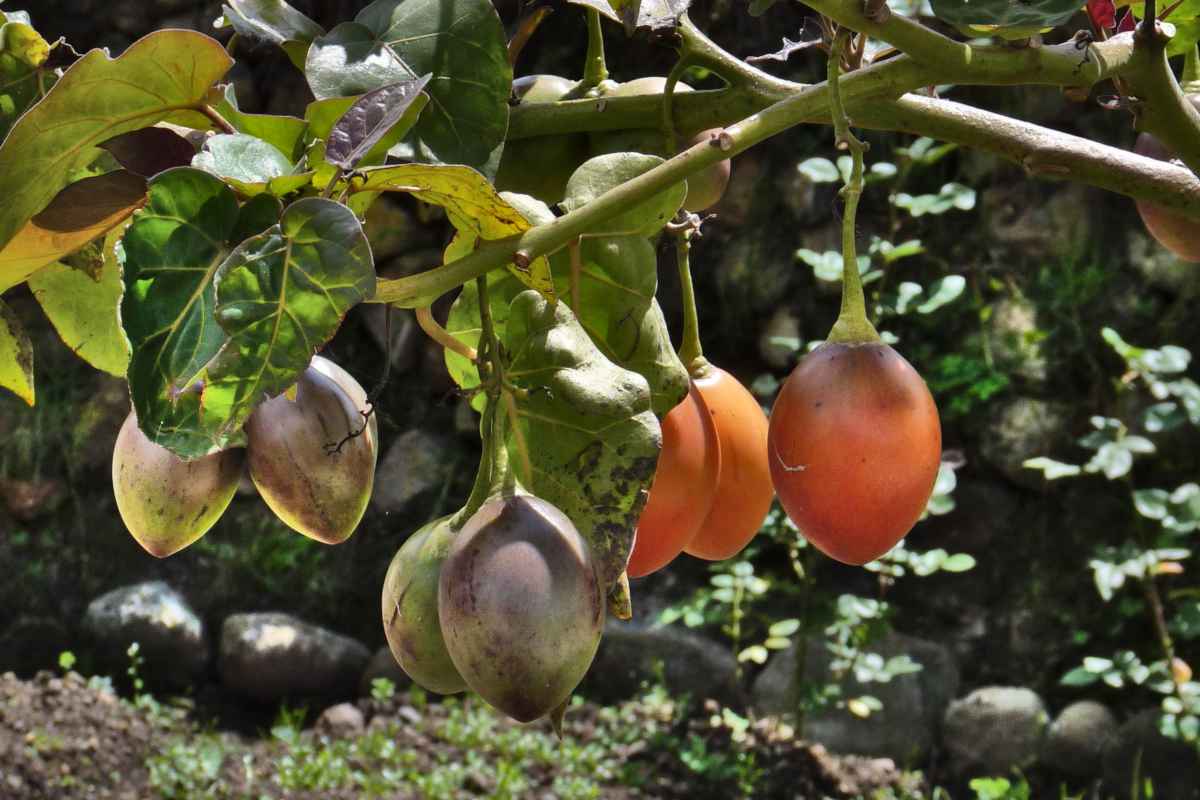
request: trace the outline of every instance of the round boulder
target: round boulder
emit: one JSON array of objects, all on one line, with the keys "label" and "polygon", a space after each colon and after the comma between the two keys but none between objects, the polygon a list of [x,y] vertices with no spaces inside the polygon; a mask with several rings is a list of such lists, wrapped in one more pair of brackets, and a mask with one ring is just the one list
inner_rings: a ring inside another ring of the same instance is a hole
[{"label": "round boulder", "polygon": [[955,774],[1007,774],[1010,770],[1026,767],[1036,759],[1048,720],[1044,702],[1037,693],[1026,687],[983,687],[950,704],[943,719],[943,745],[949,757],[950,767]]},{"label": "round boulder", "polygon": [[369,650],[358,641],[282,613],[248,613],[229,616],[222,626],[219,657],[219,670],[223,684],[234,692],[264,703],[272,703],[296,696],[353,697],[370,656]]},{"label": "round boulder", "polygon": [[1048,766],[1075,777],[1089,778],[1099,774],[1104,747],[1117,728],[1116,718],[1105,704],[1089,700],[1083,700],[1072,704],[1063,709],[1047,730],[1041,753],[1041,761]]}]

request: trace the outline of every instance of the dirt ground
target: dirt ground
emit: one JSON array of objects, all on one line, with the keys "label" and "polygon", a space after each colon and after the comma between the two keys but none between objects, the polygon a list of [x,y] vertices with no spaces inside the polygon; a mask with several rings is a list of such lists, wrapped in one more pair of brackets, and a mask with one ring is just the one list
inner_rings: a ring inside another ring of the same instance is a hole
[{"label": "dirt ground", "polygon": [[[427,704],[416,710],[402,693],[387,701],[361,700],[364,726],[350,733],[306,728],[291,738],[268,735],[254,738],[200,728],[188,711],[152,702],[135,703],[117,696],[106,681],[44,672],[25,682],[10,673],[0,676],[0,798],[11,800],[146,800],[150,798],[197,798],[335,800],[343,798],[526,797],[549,800],[563,796],[555,753],[562,752],[550,733],[502,720],[495,714],[463,714],[471,701],[458,705]],[[701,714],[685,721],[654,720],[650,711],[630,705],[614,711],[587,703],[572,708],[565,725],[564,744],[603,744],[603,761],[587,779],[599,786],[599,797],[609,800],[640,797],[693,798],[745,796],[792,798],[855,798],[908,780],[888,760],[830,756],[822,748],[791,739],[785,727],[764,721],[736,734]],[[748,752],[759,773],[751,796],[717,773],[698,773],[674,748],[683,742],[725,765],[744,763]],[[484,740],[500,741],[527,733],[518,748],[539,750],[542,756],[518,754],[521,773],[515,789],[479,753],[491,753]],[[443,789],[406,785],[404,775],[427,776],[452,764],[468,765],[465,779]],[[286,765],[293,780],[309,780],[313,788],[279,785],[279,778],[254,781],[249,763],[274,770]],[[361,771],[373,771],[392,783],[387,788],[365,790]],[[335,785],[348,764],[361,772],[353,785]],[[337,752],[346,756],[330,759],[330,739],[349,738]],[[151,764],[172,765],[166,774],[151,778]],[[629,735],[614,738],[614,716]],[[484,728],[463,734],[462,727],[484,721]]]}]

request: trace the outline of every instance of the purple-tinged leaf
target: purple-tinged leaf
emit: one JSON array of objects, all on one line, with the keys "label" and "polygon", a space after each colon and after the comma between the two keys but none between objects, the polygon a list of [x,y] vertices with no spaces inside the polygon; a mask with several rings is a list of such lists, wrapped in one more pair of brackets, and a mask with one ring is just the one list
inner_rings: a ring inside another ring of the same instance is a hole
[{"label": "purple-tinged leaf", "polygon": [[185,138],[166,128],[150,127],[118,135],[100,143],[99,147],[108,151],[127,171],[149,178],[169,168],[189,165],[196,152],[195,147]]},{"label": "purple-tinged leaf", "polygon": [[428,100],[422,91],[431,78],[431,73],[418,78],[391,84],[365,94],[350,107],[334,126],[326,143],[325,160],[345,170],[353,170],[359,162],[392,128],[405,119],[409,128]]}]

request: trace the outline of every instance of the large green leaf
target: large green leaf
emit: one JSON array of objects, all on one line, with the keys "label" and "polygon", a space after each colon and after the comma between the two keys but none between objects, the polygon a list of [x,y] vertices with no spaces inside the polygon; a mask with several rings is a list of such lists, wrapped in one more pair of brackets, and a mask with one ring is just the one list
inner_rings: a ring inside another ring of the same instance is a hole
[{"label": "large green leaf", "polygon": [[215,432],[201,428],[199,390],[205,367],[225,343],[226,336],[213,317],[216,302],[213,278],[229,251],[228,239],[238,225],[239,211],[234,192],[218,178],[194,168],[178,168],[161,173],[151,181],[149,205],[136,215],[123,240],[126,258],[124,268],[125,295],[121,307],[122,322],[133,351],[127,375],[140,427],[152,440],[187,458],[196,457],[221,444]]},{"label": "large green leaf", "polygon": [[1079,0],[1024,0],[1017,2],[1010,0],[931,0],[934,14],[943,21],[963,26],[980,25],[1029,28],[1034,31],[1055,26],[1065,22],[1077,13],[1083,5]]},{"label": "large green leaf", "polygon": [[8,389],[32,406],[35,401],[33,366],[33,352],[31,342],[15,315],[7,305],[0,301],[0,387]]},{"label": "large green leaf", "polygon": [[194,109],[203,103],[211,86],[231,67],[231,60],[218,41],[199,33],[175,29],[155,32],[137,41],[115,60],[95,49],[75,62],[42,100],[19,119],[0,148],[0,186],[4,187],[4,203],[0,205],[0,245],[8,242],[31,217],[43,209],[67,182],[72,171],[93,161],[98,153],[96,145],[119,134],[165,121],[206,129],[210,122]]},{"label": "large green leaf", "polygon": [[[505,238],[528,230],[533,226],[522,214],[496,192],[490,183],[477,171],[465,166],[406,164],[365,171],[366,179],[354,187],[361,191],[407,191],[423,201],[443,207],[456,230],[473,238],[461,246],[468,248],[474,244],[474,238],[489,240]],[[548,260],[539,256],[526,267],[509,264],[509,270],[527,286],[553,298],[554,288]],[[378,299],[387,303],[387,281],[380,281]],[[447,252],[447,261],[455,260],[466,252]]]},{"label": "large green leaf", "polygon": [[296,66],[303,70],[309,43],[324,32],[321,26],[282,0],[228,0],[223,6],[224,18],[238,34],[250,38],[270,42],[281,46]]},{"label": "large green leaf", "polygon": [[97,369],[122,377],[126,374],[130,356],[129,342],[121,326],[120,306],[123,289],[120,248],[121,228],[108,233],[98,250],[100,263],[99,280],[92,278],[86,271],[61,263],[48,266],[29,279],[30,289],[67,347]]},{"label": "large green leaf", "polygon": [[[583,163],[571,176],[567,183],[565,197],[560,205],[567,212],[579,209],[615,187],[663,163],[663,159],[657,156],[628,152],[598,155]],[[617,235],[632,234],[647,236],[657,233],[681,208],[687,193],[686,183],[680,182],[636,204],[589,232],[593,235]]]},{"label": "large green leaf", "polygon": [[376,32],[359,22],[344,22],[314,41],[307,57],[305,71],[310,88],[318,100],[364,94],[387,85],[419,77]]},{"label": "large green leaf", "polygon": [[233,437],[255,405],[266,396],[278,394],[294,383],[318,349],[334,335],[349,308],[374,294],[375,276],[369,243],[356,216],[342,204],[320,198],[304,198],[288,206],[277,225],[239,245],[220,266],[217,277],[216,318],[229,340],[210,367],[203,394],[204,420],[225,438]]},{"label": "large green leaf", "polygon": [[22,282],[42,268],[70,254],[119,225],[146,202],[146,183],[143,178],[124,171],[117,171],[75,182],[58,193],[49,206],[31,219],[20,230],[0,251],[0,293]]},{"label": "large green leaf", "polygon": [[503,336],[504,349],[513,356],[507,366],[507,377],[524,391],[516,401],[517,425],[505,439],[511,465],[524,487],[563,510],[589,542],[605,586],[612,586],[625,569],[637,521],[656,467],[661,441],[660,424],[651,410],[649,387],[640,375],[612,364],[601,354],[565,304],[551,304],[535,292],[527,290],[514,297]]},{"label": "large green leaf", "polygon": [[571,305],[580,322],[598,348],[609,360],[646,378],[651,390],[653,410],[661,419],[687,395],[689,378],[687,370],[675,352],[663,313],[655,297],[657,286],[657,261],[654,246],[641,236],[584,239],[581,248],[581,264],[577,308],[570,287],[569,265],[555,265],[556,290]]},{"label": "large green leaf", "polygon": [[508,104],[512,78],[503,26],[491,2],[484,0],[376,0],[357,15],[354,23],[344,23],[314,42],[306,67],[311,87],[318,98],[362,93],[428,73],[433,74],[427,89],[431,101],[415,127],[418,157],[439,162],[467,164],[493,174],[507,130]]}]

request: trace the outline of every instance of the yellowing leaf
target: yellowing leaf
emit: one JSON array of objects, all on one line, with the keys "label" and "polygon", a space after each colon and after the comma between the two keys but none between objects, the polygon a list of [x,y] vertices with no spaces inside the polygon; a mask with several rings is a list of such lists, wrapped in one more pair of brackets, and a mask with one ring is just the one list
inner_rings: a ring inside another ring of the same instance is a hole
[{"label": "yellowing leaf", "polygon": [[[356,191],[398,191],[409,192],[419,199],[444,208],[450,221],[458,231],[486,240],[502,239],[528,231],[533,226],[515,208],[502,198],[481,174],[469,167],[454,165],[431,165],[405,164],[367,171],[365,181],[355,183]],[[509,263],[508,270],[526,286],[536,290],[548,300],[554,301],[555,293],[549,261],[543,256],[532,260],[527,267]],[[377,285],[376,300],[388,303],[389,280],[380,280]]]},{"label": "yellowing leaf", "polygon": [[65,344],[80,357],[96,368],[119,377],[124,377],[130,359],[130,344],[121,326],[119,310],[123,289],[120,261],[117,256],[118,243],[124,230],[123,226],[108,233],[102,248],[102,264],[98,282],[79,269],[58,262],[39,271],[29,279],[30,289]]},{"label": "yellowing leaf", "polygon": [[0,293],[24,281],[40,269],[70,254],[124,222],[136,210],[144,206],[147,198],[147,185],[143,178],[123,170],[75,182],[59,192],[47,208],[30,220],[0,251]]},{"label": "yellowing leaf", "polygon": [[13,312],[4,303],[0,301],[0,386],[9,389],[32,406],[35,401],[33,378],[33,350],[29,339]]},{"label": "yellowing leaf", "polygon": [[7,244],[35,214],[44,209],[68,181],[71,171],[93,161],[99,153],[96,145],[117,135],[167,121],[191,127],[208,128],[208,119],[195,110],[203,104],[211,86],[228,71],[233,62],[219,42],[200,33],[183,30],[161,30],[137,41],[115,60],[99,49],[91,51],[72,65],[43,99],[16,121],[0,149],[0,186],[4,187],[4,202],[0,206],[0,244]]}]

